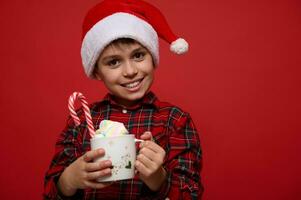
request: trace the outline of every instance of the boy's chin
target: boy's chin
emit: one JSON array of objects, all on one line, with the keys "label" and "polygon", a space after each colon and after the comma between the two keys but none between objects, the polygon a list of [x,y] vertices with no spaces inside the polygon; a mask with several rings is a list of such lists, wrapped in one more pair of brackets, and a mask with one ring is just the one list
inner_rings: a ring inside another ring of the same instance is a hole
[{"label": "boy's chin", "polygon": [[124,99],[123,97],[124,101],[131,103],[134,103],[140,100],[144,97],[144,94],[140,94],[142,95],[130,95],[125,98]]}]

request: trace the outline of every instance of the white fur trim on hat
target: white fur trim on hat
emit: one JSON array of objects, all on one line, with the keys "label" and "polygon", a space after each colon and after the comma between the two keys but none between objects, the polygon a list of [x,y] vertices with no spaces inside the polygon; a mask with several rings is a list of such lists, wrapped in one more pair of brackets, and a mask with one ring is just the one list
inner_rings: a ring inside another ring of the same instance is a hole
[{"label": "white fur trim on hat", "polygon": [[157,33],[150,24],[143,20],[133,15],[127,13],[119,12],[104,18],[98,22],[88,31],[83,40],[81,50],[81,55],[84,68],[86,73],[89,78],[94,78],[93,73],[94,68],[97,61],[101,53],[108,44],[117,39],[122,38],[130,38],[136,40],[149,50],[154,60],[155,65],[158,65],[159,61],[159,50],[158,37]]},{"label": "white fur trim on hat", "polygon": [[189,47],[188,43],[182,38],[178,38],[178,39],[172,42],[170,46],[170,50],[175,53],[178,54],[182,54],[187,52]]}]

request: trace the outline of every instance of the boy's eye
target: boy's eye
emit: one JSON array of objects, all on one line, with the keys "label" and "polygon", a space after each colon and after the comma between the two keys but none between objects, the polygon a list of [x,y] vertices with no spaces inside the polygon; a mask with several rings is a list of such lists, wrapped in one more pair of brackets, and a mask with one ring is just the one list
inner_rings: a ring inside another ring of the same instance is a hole
[{"label": "boy's eye", "polygon": [[140,61],[144,59],[145,53],[143,52],[138,52],[134,54],[133,57],[135,60]]},{"label": "boy's eye", "polygon": [[113,59],[107,62],[107,64],[108,66],[113,67],[117,67],[120,63],[121,62],[117,59]]}]

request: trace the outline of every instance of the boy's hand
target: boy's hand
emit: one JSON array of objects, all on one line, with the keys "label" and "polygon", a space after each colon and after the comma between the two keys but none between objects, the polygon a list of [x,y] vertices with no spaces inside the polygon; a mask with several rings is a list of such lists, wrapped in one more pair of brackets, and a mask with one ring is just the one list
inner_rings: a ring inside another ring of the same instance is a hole
[{"label": "boy's hand", "polygon": [[140,150],[135,163],[135,166],[139,174],[140,179],[152,190],[155,191],[159,190],[159,189],[165,180],[166,178],[166,172],[162,166],[166,153],[163,148],[154,142],[152,140],[152,134],[149,132],[145,132],[142,136],[141,134],[141,139],[146,140],[140,144]]},{"label": "boy's hand", "polygon": [[85,153],[84,155],[80,157],[65,169],[61,175],[58,182],[58,187],[61,192],[66,196],[71,196],[75,194],[78,189],[93,188],[97,189],[104,188],[112,183],[100,183],[95,181],[96,179],[101,177],[111,175],[111,170],[112,164],[109,160],[97,162],[90,162],[94,160],[93,159],[104,156],[105,152],[103,149],[96,149],[98,150],[93,150]]}]

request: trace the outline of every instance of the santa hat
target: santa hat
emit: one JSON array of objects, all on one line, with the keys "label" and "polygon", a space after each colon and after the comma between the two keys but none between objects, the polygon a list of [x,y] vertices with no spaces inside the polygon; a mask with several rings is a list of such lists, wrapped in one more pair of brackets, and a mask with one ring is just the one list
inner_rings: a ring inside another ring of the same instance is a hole
[{"label": "santa hat", "polygon": [[182,54],[188,51],[188,43],[183,39],[176,36],[171,30],[166,20],[162,14],[157,8],[146,2],[141,0],[104,0],[92,8],[87,14],[83,23],[83,38],[81,50],[81,55],[84,68],[88,77],[94,78],[93,71],[96,63],[101,53],[108,44],[117,39],[122,38],[130,38],[137,41],[149,50],[152,55],[155,65],[158,65],[159,61],[159,49],[158,36],[170,44],[170,50],[177,54]]}]

